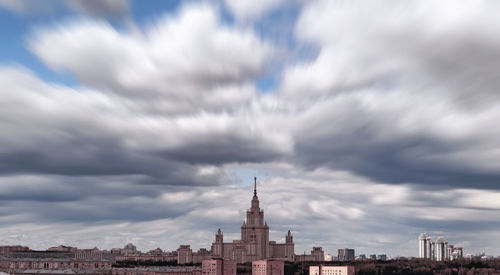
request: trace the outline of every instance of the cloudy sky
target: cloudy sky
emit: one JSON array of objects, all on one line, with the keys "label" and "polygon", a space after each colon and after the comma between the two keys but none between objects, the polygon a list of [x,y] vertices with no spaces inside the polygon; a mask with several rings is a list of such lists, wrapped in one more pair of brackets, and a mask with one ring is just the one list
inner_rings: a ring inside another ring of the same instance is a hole
[{"label": "cloudy sky", "polygon": [[342,1],[226,0],[222,1],[0,0],[0,244],[22,244],[38,250],[60,244],[108,249],[132,242],[144,251],[158,247],[172,251],[182,244],[209,248],[218,227],[224,231],[226,240],[237,239],[246,209],[250,206],[254,176],[258,176],[258,190],[272,240],[283,241],[288,228],[294,233],[297,254],[321,245],[327,253],[335,254],[338,248],[351,247],[358,253],[386,253],[390,256],[417,256],[417,235],[424,231],[434,237],[445,236],[451,244],[463,246],[466,253],[500,255],[500,16],[499,1]]}]

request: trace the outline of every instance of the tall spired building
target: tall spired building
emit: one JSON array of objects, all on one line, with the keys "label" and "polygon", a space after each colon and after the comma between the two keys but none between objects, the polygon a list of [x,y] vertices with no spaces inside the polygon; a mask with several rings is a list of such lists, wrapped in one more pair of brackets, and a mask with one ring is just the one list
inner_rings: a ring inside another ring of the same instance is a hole
[{"label": "tall spired building", "polygon": [[285,243],[279,244],[274,241],[269,241],[269,228],[264,219],[264,211],[260,209],[257,188],[256,179],[255,177],[254,188],[254,193],[251,202],[251,207],[247,210],[246,219],[241,227],[241,239],[226,243],[223,240],[223,232],[219,229],[215,236],[215,241],[212,245],[212,252],[214,257],[220,257],[234,259],[239,263],[252,262],[250,261],[272,258],[278,258],[287,261],[294,261],[294,247],[293,238],[290,229],[285,237]]}]

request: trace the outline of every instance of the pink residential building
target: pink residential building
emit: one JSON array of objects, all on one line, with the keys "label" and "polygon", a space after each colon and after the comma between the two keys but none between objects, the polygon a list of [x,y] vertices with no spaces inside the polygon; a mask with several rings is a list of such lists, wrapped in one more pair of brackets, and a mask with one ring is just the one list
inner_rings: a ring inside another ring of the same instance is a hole
[{"label": "pink residential building", "polygon": [[252,264],[252,275],[284,275],[284,261],[280,260],[259,260],[257,261],[253,261]]},{"label": "pink residential building", "polygon": [[236,275],[236,260],[231,259],[227,259],[217,258],[218,259],[202,260],[202,275]]},{"label": "pink residential building", "polygon": [[201,269],[198,267],[176,267],[163,266],[159,267],[147,267],[125,268],[113,268],[111,271],[111,275],[201,275]]}]

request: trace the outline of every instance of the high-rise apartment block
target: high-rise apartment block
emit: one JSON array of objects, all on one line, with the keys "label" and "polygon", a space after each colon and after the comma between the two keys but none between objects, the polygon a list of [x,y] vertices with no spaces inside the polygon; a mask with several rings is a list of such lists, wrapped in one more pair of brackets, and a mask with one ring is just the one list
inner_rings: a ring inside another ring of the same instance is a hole
[{"label": "high-rise apartment block", "polygon": [[463,257],[463,249],[460,247],[454,247],[453,245],[449,245],[445,238],[441,237],[434,241],[432,239],[427,233],[421,233],[418,238],[419,246],[419,258],[426,259],[441,261],[459,259]]}]

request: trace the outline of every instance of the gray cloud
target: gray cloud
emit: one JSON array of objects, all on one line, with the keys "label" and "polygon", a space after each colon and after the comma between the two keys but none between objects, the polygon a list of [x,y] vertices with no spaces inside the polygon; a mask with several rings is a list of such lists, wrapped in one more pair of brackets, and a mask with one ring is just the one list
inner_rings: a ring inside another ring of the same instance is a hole
[{"label": "gray cloud", "polygon": [[320,1],[308,6],[303,12],[296,26],[296,32],[299,39],[319,45],[321,50],[316,60],[289,68],[285,71],[280,89],[281,96],[298,110],[295,117],[300,121],[294,131],[297,162],[313,169],[319,166],[350,170],[378,181],[398,183],[411,182],[445,187],[458,186],[498,189],[500,171],[490,163],[497,162],[498,156],[494,151],[498,144],[492,118],[500,116],[496,107],[499,103],[496,91],[499,87],[492,69],[499,62],[496,50],[500,42],[495,34],[500,22],[492,12],[488,1],[461,6],[446,2],[451,11],[445,15],[441,14],[442,6],[425,1],[406,5],[389,2],[373,5],[356,3],[342,4]]},{"label": "gray cloud", "polygon": [[30,14],[40,14],[53,13],[59,10],[69,9],[79,13],[95,16],[123,16],[127,14],[129,9],[127,0],[39,0],[35,1],[25,0],[0,0],[0,7],[1,7],[15,13],[23,15]]},{"label": "gray cloud", "polygon": [[123,15],[127,13],[129,8],[127,0],[89,0],[91,1],[85,0],[68,0],[70,1],[65,1],[67,6],[72,9],[81,13],[89,14],[94,15]]}]

